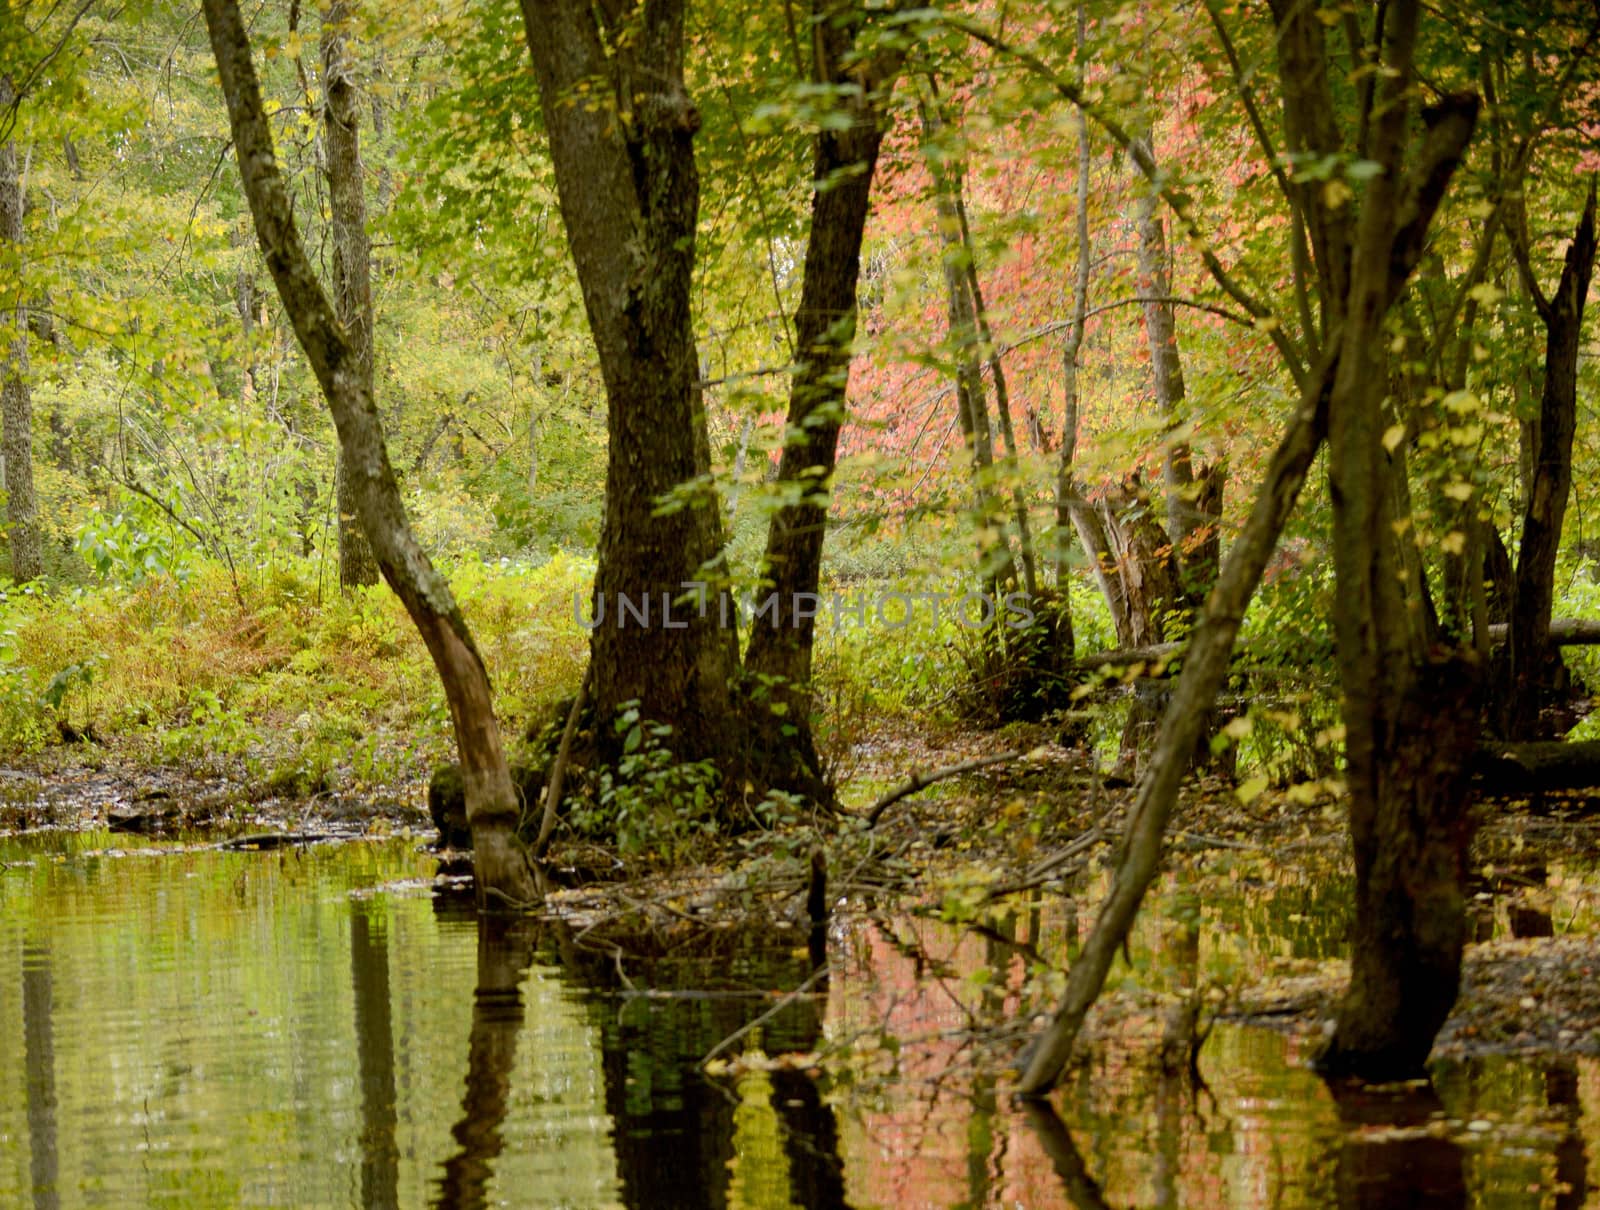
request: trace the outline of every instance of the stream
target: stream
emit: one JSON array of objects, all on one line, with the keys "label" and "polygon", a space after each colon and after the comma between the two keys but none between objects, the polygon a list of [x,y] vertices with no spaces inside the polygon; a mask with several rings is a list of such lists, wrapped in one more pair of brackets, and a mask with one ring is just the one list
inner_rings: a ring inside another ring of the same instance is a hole
[{"label": "stream", "polygon": [[[814,980],[803,930],[705,929],[696,945],[645,959],[588,944],[581,927],[486,920],[429,893],[435,860],[408,839],[238,851],[92,832],[37,832],[0,842],[0,1206],[589,1207],[1526,1207],[1600,1207],[1600,1058],[1441,1060],[1432,1087],[1335,1096],[1304,1066],[1303,1036],[1260,1020],[1219,1020],[1198,1055],[1202,1086],[1113,1045],[1073,1072],[1055,1114],[1014,1106],[974,1048],[975,1027],[1015,1017],[1031,948],[1066,947],[1090,922],[1096,895],[1037,901],[981,935],[923,915],[844,910],[828,934],[829,977]],[[1173,874],[1159,888],[1120,977],[1155,988],[1197,979],[1222,987],[1242,970],[1310,968],[1339,952],[1348,889],[1337,876],[1265,878],[1227,861],[1203,888]],[[722,1057],[747,1056],[715,1080],[700,1073],[700,1059],[742,1029]],[[1594,910],[1592,885],[1554,908],[1557,921]],[[833,1051],[823,1076],[812,1056]]]}]

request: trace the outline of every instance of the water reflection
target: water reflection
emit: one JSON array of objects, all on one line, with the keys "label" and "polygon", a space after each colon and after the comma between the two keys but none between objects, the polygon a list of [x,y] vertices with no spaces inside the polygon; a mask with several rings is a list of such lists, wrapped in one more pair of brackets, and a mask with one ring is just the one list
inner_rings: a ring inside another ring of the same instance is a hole
[{"label": "water reflection", "polygon": [[808,1074],[794,1069],[752,1073],[730,1088],[704,1077],[700,1061],[724,1040],[739,1033],[769,1056],[804,1054],[818,1048],[826,1004],[826,991],[773,1000],[803,986],[826,988],[826,981],[813,979],[811,945],[802,951],[788,937],[726,929],[678,939],[668,948],[645,936],[601,943],[554,923],[549,934],[566,973],[588,989],[591,1018],[597,1028],[622,1199],[630,1207],[800,1206],[826,1208],[846,1205],[834,1112]]},{"label": "water reflection", "polygon": [[1445,1117],[1443,1105],[1430,1082],[1374,1088],[1340,1082],[1330,1087],[1343,1129],[1337,1164],[1338,1204],[1351,1210],[1457,1210],[1468,1205],[1463,1154],[1458,1143],[1436,1131]]},{"label": "water reflection", "polygon": [[503,1129],[508,1110],[518,1039],[526,1016],[520,985],[533,959],[537,938],[536,926],[530,920],[486,915],[477,920],[477,980],[474,994],[465,1091],[461,1104],[461,1116],[450,1132],[460,1149],[447,1160],[435,1205],[445,1210],[473,1210],[484,1205],[494,1161],[505,1147]]},{"label": "water reflection", "polygon": [[1027,1120],[1057,1176],[1070,1203],[1077,1210],[1109,1210],[1100,1186],[1089,1173],[1066,1125],[1048,1102],[1040,1100],[1029,1100],[1023,1107]]},{"label": "water reflection", "polygon": [[[574,1206],[802,1208],[921,1206],[1500,1207],[1593,1205],[1587,1150],[1600,1142],[1600,1062],[1497,1059],[1438,1065],[1434,1085],[1396,1095],[1330,1089],[1305,1069],[1298,1036],[1224,1021],[1204,1045],[1194,1083],[1181,1013],[1079,1069],[1054,1112],[1013,1106],[971,1039],[1018,1014],[1038,959],[1064,962],[1095,896],[1021,904],[976,932],[909,914],[845,917],[825,939],[798,929],[719,927],[650,932],[476,918],[426,896],[430,860],[405,843],[252,854],[144,849],[114,855],[107,837],[0,839],[0,1035],[15,1041],[0,1048],[0,1205]],[[1232,893],[1200,895],[1175,883],[1151,905],[1121,976],[1175,998],[1267,953],[1295,961],[1333,946],[1316,887],[1259,889],[1242,881]],[[767,1058],[722,1081],[703,1076],[700,1059],[729,1036]],[[1563,922],[1588,909],[1574,880],[1521,888]],[[855,1040],[863,1049],[819,1078],[806,1056]],[[828,941],[829,977],[816,980],[816,940]]]},{"label": "water reflection", "polygon": [[350,937],[356,1044],[361,1095],[361,1204],[375,1210],[395,1210],[399,1204],[399,1155],[396,1137],[397,1111],[386,913],[377,909],[371,899],[352,899]]},{"label": "water reflection", "polygon": [[55,1074],[53,1030],[53,983],[48,949],[34,944],[25,944],[22,951],[22,998],[30,1172],[33,1205],[40,1210],[54,1210],[59,1206]]}]

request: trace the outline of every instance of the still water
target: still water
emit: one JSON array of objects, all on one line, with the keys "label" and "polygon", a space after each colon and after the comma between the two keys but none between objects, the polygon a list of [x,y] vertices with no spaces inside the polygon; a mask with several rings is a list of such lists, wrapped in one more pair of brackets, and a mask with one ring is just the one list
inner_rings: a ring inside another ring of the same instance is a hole
[{"label": "still water", "polygon": [[[184,851],[93,833],[0,838],[0,1207],[156,1206],[971,1207],[1597,1207],[1590,1157],[1600,1145],[1600,1063],[1580,1058],[1544,1065],[1501,1059],[1442,1065],[1431,1090],[1339,1102],[1305,1069],[1292,1037],[1260,1026],[1217,1025],[1199,1059],[1205,1090],[1118,1052],[1078,1072],[1060,1102],[1065,1119],[1013,1107],[971,1052],[971,1027],[1015,1013],[1021,944],[1044,943],[1050,922],[1024,914],[987,938],[915,917],[841,917],[829,941],[831,978],[774,1013],[777,993],[799,987],[812,972],[801,934],[712,940],[671,958],[621,960],[567,927],[480,923],[428,895],[433,860],[408,841],[330,845],[273,852]],[[1313,880],[1196,898],[1175,885],[1152,920],[1134,954],[1140,977],[1160,983],[1164,963],[1223,978],[1235,964],[1318,959],[1338,951],[1340,886]],[[699,1075],[698,1061],[723,1039],[765,1015],[729,1052],[756,1046],[774,1058],[857,1045],[819,1077],[808,1062],[758,1064],[719,1082]]]}]

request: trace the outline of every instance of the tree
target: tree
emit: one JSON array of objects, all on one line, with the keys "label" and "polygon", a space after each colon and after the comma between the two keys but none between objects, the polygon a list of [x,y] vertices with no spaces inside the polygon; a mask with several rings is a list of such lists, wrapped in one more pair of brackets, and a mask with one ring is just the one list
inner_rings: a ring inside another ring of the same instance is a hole
[{"label": "tree", "polygon": [[520,811],[494,713],[486,668],[448,585],[415,539],[399,494],[373,398],[370,361],[364,361],[316,279],[295,225],[284,181],[278,169],[245,29],[235,0],[205,0],[204,13],[228,111],[237,160],[261,250],[285,308],[333,416],[361,520],[383,576],[402,601],[428,649],[443,683],[459,748],[469,825],[473,835],[479,906],[535,899],[533,874],[515,834]]},{"label": "tree", "polygon": [[1511,668],[1503,727],[1509,739],[1538,739],[1540,709],[1551,666],[1560,667],[1560,656],[1549,641],[1557,555],[1572,481],[1572,447],[1577,424],[1578,358],[1583,319],[1596,257],[1596,188],[1592,177],[1582,215],[1566,252],[1559,280],[1549,297],[1541,290],[1532,265],[1524,214],[1519,206],[1510,228],[1513,257],[1526,290],[1545,329],[1545,356],[1538,415],[1525,423],[1525,447],[1531,455],[1525,474],[1524,503],[1506,656]]},{"label": "tree", "polygon": [[[1438,657],[1430,635],[1414,634],[1398,581],[1383,405],[1384,320],[1422,254],[1428,228],[1473,131],[1478,99],[1471,93],[1447,94],[1424,112],[1420,136],[1411,129],[1418,7],[1408,0],[1389,9],[1369,45],[1357,23],[1342,26],[1355,62],[1368,64],[1359,89],[1356,155],[1374,166],[1363,195],[1288,178],[1244,77],[1239,93],[1293,220],[1291,230],[1308,230],[1315,261],[1296,257],[1295,295],[1316,291],[1321,323],[1303,322],[1297,340],[1263,303],[1235,281],[1201,238],[1202,259],[1219,286],[1267,329],[1301,395],[1244,526],[1198,619],[1128,823],[1113,888],[1071,973],[1063,1002],[1027,1058],[1019,1090],[1035,1096],[1053,1086],[1160,861],[1162,836],[1185,768],[1227,664],[1241,618],[1324,437],[1328,438],[1341,597],[1339,654],[1349,773],[1350,820],[1357,865],[1357,933],[1352,981],[1327,1060],[1329,1070],[1382,1077],[1415,1072],[1454,998],[1462,943],[1461,879],[1466,837],[1464,757],[1475,737],[1477,718],[1468,658],[1457,649]],[[1294,162],[1349,160],[1332,95],[1326,29],[1315,13],[1287,0],[1273,5],[1286,154]],[[1195,229],[1191,200],[1157,176],[1152,158],[1114,118],[1086,102],[1082,88],[1030,62],[1123,145],[1188,230]],[[1220,11],[1207,9],[1231,62],[1238,62]]]},{"label": "tree", "polygon": [[731,756],[734,718],[730,690],[737,659],[734,632],[720,624],[716,605],[702,610],[684,598],[722,546],[720,516],[714,494],[699,488],[711,471],[690,302],[700,187],[693,145],[700,118],[684,84],[684,6],[678,2],[601,10],[569,0],[524,0],[522,7],[562,213],[608,398],[607,490],[596,574],[591,686],[598,717],[609,722],[627,702],[636,702],[643,717],[673,727],[674,753],[681,761]]},{"label": "tree", "polygon": [[[16,296],[4,327],[9,330],[0,371],[0,464],[7,501],[7,529],[12,577],[19,582],[34,579],[43,573],[32,458],[32,408],[28,344],[28,309],[24,293],[25,198],[14,139],[7,137],[0,145],[0,257],[14,264],[14,272],[8,275]],[[0,72],[0,124],[13,127],[20,98],[8,72]]]},{"label": "tree", "polygon": [[698,604],[684,602],[685,590],[715,572],[722,545],[720,509],[713,489],[691,302],[700,183],[693,142],[701,119],[684,81],[685,11],[681,2],[598,10],[565,0],[523,0],[523,11],[563,217],[606,387],[609,441],[606,504],[595,583],[592,682],[597,713],[606,720],[634,701],[644,717],[671,725],[679,760],[712,759],[738,780],[826,797],[811,741],[809,688],[815,616],[796,606],[816,590],[853,336],[860,254],[876,155],[885,129],[880,103],[899,61],[894,53],[867,55],[857,46],[865,11],[853,4],[825,4],[812,13],[812,71],[844,116],[821,124],[814,141],[811,225],[796,323],[797,356],[778,478],[783,500],[771,523],[763,566],[777,608],[754,624],[744,666],[756,710],[742,711],[733,687],[739,668],[736,634],[726,623],[726,603],[702,588]]},{"label": "tree", "polygon": [[777,484],[783,503],[771,520],[761,576],[776,595],[779,610],[770,627],[753,625],[745,667],[753,680],[777,690],[777,712],[769,706],[763,748],[768,752],[799,751],[803,768],[817,769],[810,728],[810,690],[815,619],[799,611],[797,603],[818,593],[829,502],[841,428],[847,415],[846,396],[856,325],[861,255],[876,165],[889,120],[885,108],[904,57],[896,44],[876,46],[869,40],[866,7],[857,0],[817,0],[811,11],[812,85],[835,96],[840,112],[821,123],[813,139],[811,218],[799,305],[795,317],[797,366],[793,375]]},{"label": "tree", "polygon": [[[368,380],[372,379],[374,332],[369,240],[367,232],[364,175],[359,140],[360,100],[347,29],[352,14],[346,0],[334,0],[323,15],[321,38],[324,98],[323,120],[333,247],[333,294],[335,310]],[[344,588],[377,584],[379,572],[370,542],[360,528],[352,479],[341,451],[336,460],[336,498],[340,580]]]}]

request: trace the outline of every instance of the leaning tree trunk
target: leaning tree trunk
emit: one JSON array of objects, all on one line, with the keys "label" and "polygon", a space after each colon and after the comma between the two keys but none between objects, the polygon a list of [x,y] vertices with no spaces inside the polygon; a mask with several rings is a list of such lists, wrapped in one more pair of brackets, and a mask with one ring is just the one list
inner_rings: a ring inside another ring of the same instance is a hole
[{"label": "leaning tree trunk", "polygon": [[[819,586],[828,504],[840,430],[846,416],[846,394],[855,328],[862,245],[877,157],[887,123],[883,108],[898,69],[898,55],[864,64],[850,62],[864,11],[856,0],[817,3],[815,75],[820,82],[858,84],[842,101],[849,124],[823,125],[814,138],[812,179],[827,186],[814,189],[796,330],[798,367],[793,378],[778,484],[801,485],[801,497],[780,507],[771,519],[761,577],[777,598],[771,624],[753,623],[744,670],[756,686],[771,687],[777,712],[757,710],[760,751],[798,755],[802,773],[818,770],[809,723],[811,666],[815,626],[812,610],[795,608],[802,601],[815,599]],[[809,789],[827,795],[818,778]]]},{"label": "leaning tree trunk", "polygon": [[1596,255],[1596,193],[1593,181],[1577,231],[1566,252],[1563,270],[1553,297],[1545,298],[1533,276],[1525,244],[1518,244],[1517,260],[1546,330],[1545,372],[1538,417],[1533,426],[1531,478],[1526,487],[1508,647],[1511,675],[1504,730],[1511,740],[1538,738],[1541,705],[1550,679],[1548,670],[1559,665],[1560,657],[1549,641],[1556,561],[1572,479],[1572,450],[1577,418],[1578,359],[1583,318]]},{"label": "leaning tree trunk", "polygon": [[[733,630],[722,624],[725,598],[690,600],[721,548],[720,518],[714,493],[696,486],[710,470],[691,305],[699,185],[693,143],[700,117],[684,86],[684,5],[670,0],[629,10],[623,37],[606,10],[568,0],[523,0],[524,22],[554,167],[557,192],[608,399],[608,455],[605,503],[591,616],[592,693],[599,718],[610,721],[627,702],[637,702],[642,717],[671,726],[673,754],[683,760],[713,759],[727,771],[736,770],[742,744],[729,689],[736,662]],[[604,723],[597,729],[604,756],[620,755],[620,738]],[[572,97],[601,82],[608,97],[604,104],[573,104]]]},{"label": "leaning tree trunk", "polygon": [[[1401,188],[1411,44],[1417,20],[1415,0],[1398,0],[1388,21],[1391,32],[1383,98],[1368,155],[1382,166],[1362,204],[1361,243],[1351,248],[1347,207],[1325,208],[1311,191],[1290,190],[1291,205],[1304,206],[1317,256],[1318,285],[1331,338],[1307,373],[1289,361],[1303,387],[1300,403],[1240,535],[1231,548],[1191,635],[1180,677],[1128,820],[1113,887],[1070,973],[1063,1001],[1027,1059],[1018,1092],[1041,1096],[1057,1083],[1084,1020],[1159,868],[1162,841],[1186,764],[1226,669],[1242,616],[1330,423],[1335,390],[1368,381],[1361,369],[1344,366],[1354,316],[1371,337],[1420,259],[1426,232],[1470,138],[1478,108],[1475,95],[1451,95],[1426,114],[1429,130]],[[1273,0],[1290,152],[1338,150],[1327,92],[1325,30],[1311,11],[1293,0]],[[1401,770],[1371,791],[1384,810],[1351,814],[1358,854],[1364,847],[1361,831],[1388,824],[1404,830],[1456,816],[1455,785],[1434,779],[1417,797],[1433,808],[1427,818],[1408,818],[1401,808],[1410,783],[1427,771]],[[1357,644],[1365,644],[1385,619],[1375,612],[1369,571],[1360,595],[1345,601]],[[1392,731],[1384,730],[1381,749],[1370,742],[1350,760],[1364,762],[1351,771],[1368,785],[1373,755],[1412,761],[1417,750],[1409,744],[1391,744]],[[1341,1012],[1348,1039],[1356,1041],[1352,1027],[1378,980],[1397,974],[1391,962],[1353,989]],[[1384,431],[1367,410],[1347,419],[1346,454],[1360,451],[1368,435],[1376,443]],[[1417,932],[1415,950],[1450,961],[1449,922]],[[1415,885],[1369,878],[1357,914],[1378,911],[1370,891],[1388,890],[1411,897]],[[1460,669],[1438,675],[1425,667],[1411,677],[1411,686],[1448,684]],[[1433,720],[1434,736],[1448,743],[1457,733],[1451,721]],[[1349,286],[1351,262],[1360,262],[1365,279],[1360,292]],[[1365,463],[1376,499],[1384,496],[1374,463]],[[1347,1069],[1364,1075],[1362,1054],[1352,1046]],[[1388,717],[1406,725],[1414,695]],[[1454,701],[1458,721],[1474,713],[1471,699]],[[1403,907],[1390,918],[1414,919],[1420,912]],[[1420,908],[1451,905],[1448,893]],[[1254,314],[1267,313],[1238,289]],[[1340,657],[1371,663],[1370,655]]]},{"label": "leaning tree trunk", "polygon": [[1111,892],[1101,906],[1094,927],[1071,967],[1063,1000],[1026,1057],[1017,1091],[1024,1096],[1041,1096],[1055,1086],[1065,1068],[1083,1022],[1131,928],[1144,895],[1159,868],[1165,830],[1206,715],[1224,679],[1243,615],[1289,516],[1326,430],[1328,395],[1337,361],[1329,356],[1315,372],[1271,461],[1247,522],[1230,549],[1215,586],[1191,634],[1179,680],[1164,716],[1151,758],[1144,768],[1125,834]]},{"label": "leaning tree trunk", "polygon": [[[366,226],[364,177],[359,138],[359,96],[346,28],[352,16],[347,0],[333,0],[324,13],[321,40],[325,95],[324,130],[333,248],[333,293],[335,310],[367,379],[371,381],[374,359],[374,315],[370,276],[370,246]],[[343,588],[375,585],[380,575],[372,547],[361,527],[356,506],[356,489],[341,449],[336,458],[335,479],[340,581]]]},{"label": "leaning tree trunk", "polygon": [[[16,290],[15,307],[6,326],[11,329],[0,373],[0,463],[7,500],[7,529],[12,577],[19,582],[34,579],[43,574],[32,461],[32,404],[29,380],[28,315],[23,296],[24,199],[14,142],[8,140],[0,149],[0,256],[16,259],[12,287]],[[18,100],[9,76],[0,76],[0,110],[9,109]]]},{"label": "leaning tree trunk", "polygon": [[514,834],[521,810],[504,754],[485,666],[450,589],[414,538],[403,506],[372,395],[370,375],[318,283],[294,222],[289,196],[276,161],[247,36],[236,0],[205,0],[204,13],[228,111],[236,155],[261,249],[296,334],[327,401],[356,491],[357,508],[383,575],[407,609],[438,670],[452,716],[463,774],[467,814],[473,838],[479,904],[531,901],[537,895],[532,871]]}]

